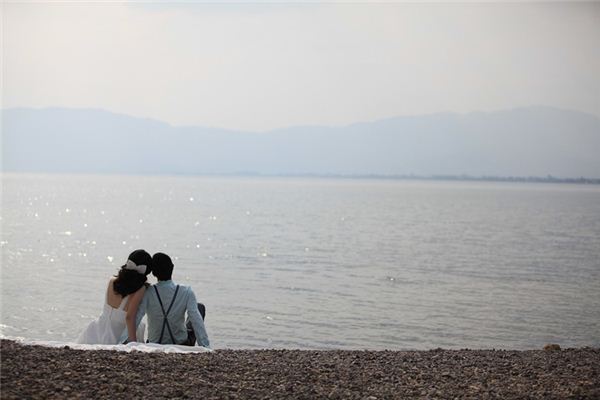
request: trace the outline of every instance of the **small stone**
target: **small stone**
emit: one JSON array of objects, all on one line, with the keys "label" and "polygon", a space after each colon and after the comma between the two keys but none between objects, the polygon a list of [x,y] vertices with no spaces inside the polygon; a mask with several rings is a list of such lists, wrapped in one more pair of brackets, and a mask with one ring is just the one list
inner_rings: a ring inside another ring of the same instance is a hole
[{"label": "small stone", "polygon": [[546,351],[560,351],[561,349],[560,345],[556,344],[547,344],[542,348]]}]

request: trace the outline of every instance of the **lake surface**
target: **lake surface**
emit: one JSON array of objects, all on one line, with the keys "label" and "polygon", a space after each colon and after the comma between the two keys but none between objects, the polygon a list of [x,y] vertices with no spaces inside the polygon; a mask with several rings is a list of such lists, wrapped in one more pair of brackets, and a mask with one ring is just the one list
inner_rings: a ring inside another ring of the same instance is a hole
[{"label": "lake surface", "polygon": [[3,174],[2,179],[2,209],[1,334],[43,340],[72,341],[88,322],[100,314],[108,279],[136,248],[169,253],[175,261],[174,280],[193,287],[199,300],[207,304],[207,330],[214,348],[390,349],[471,348],[536,349],[550,342],[568,346],[600,346],[600,187],[558,184],[302,179]]}]

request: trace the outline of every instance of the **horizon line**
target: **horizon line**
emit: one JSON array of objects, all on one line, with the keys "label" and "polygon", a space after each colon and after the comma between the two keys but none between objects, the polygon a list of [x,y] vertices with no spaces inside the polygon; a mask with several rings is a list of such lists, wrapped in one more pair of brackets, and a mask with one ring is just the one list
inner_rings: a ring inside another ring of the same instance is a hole
[{"label": "horizon line", "polygon": [[315,179],[350,180],[413,181],[427,181],[482,182],[527,183],[552,183],[573,184],[600,185],[600,177],[559,177],[549,174],[545,176],[504,176],[500,175],[442,174],[419,175],[415,174],[379,174],[375,173],[355,174],[325,173],[264,173],[249,171],[241,171],[230,173],[204,173],[166,172],[120,172],[50,171],[5,171],[0,168],[0,176],[11,175],[63,175],[94,176],[166,177],[231,178],[280,178],[303,179],[309,178]]}]

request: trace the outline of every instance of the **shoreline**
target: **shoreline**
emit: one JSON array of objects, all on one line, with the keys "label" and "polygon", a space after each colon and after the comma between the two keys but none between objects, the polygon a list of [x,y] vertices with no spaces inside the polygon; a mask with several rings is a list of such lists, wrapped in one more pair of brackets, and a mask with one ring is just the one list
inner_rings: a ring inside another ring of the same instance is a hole
[{"label": "shoreline", "polygon": [[28,398],[163,398],[234,399],[295,398],[302,399],[325,398],[354,399],[424,398],[455,399],[503,398],[587,399],[600,398],[600,348],[579,348],[560,350],[447,350],[439,349],[424,351],[300,350],[218,350],[208,353],[185,354],[145,353],[125,353],[106,350],[78,350],[27,345],[3,339],[0,346],[1,374],[0,398],[5,399]]},{"label": "shoreline", "polygon": [[466,182],[499,183],[530,183],[584,185],[600,185],[600,177],[556,177],[551,175],[543,176],[528,176],[524,175],[510,176],[480,175],[446,175],[440,174],[426,175],[404,174],[347,174],[325,173],[279,173],[241,172],[227,173],[177,173],[173,172],[157,173],[114,173],[90,172],[30,171],[6,170],[0,172],[0,176],[65,176],[130,177],[134,178],[145,177],[181,178],[236,179],[303,179],[356,181],[394,181],[405,182],[409,181],[424,182]]}]

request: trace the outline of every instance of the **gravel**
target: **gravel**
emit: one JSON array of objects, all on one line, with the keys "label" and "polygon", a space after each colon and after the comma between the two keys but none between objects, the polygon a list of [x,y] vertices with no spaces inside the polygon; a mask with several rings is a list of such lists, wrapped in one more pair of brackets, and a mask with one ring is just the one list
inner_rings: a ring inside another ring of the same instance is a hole
[{"label": "gravel", "polygon": [[312,399],[320,398],[369,400],[403,398],[458,399],[523,399],[527,398],[554,399],[600,399],[600,348],[534,350],[529,351],[480,350],[372,351],[245,350],[218,350],[212,353],[180,354],[74,350],[20,344],[2,339],[0,348],[1,364],[0,398],[5,399],[30,398],[96,398],[133,399],[142,398],[263,399],[279,398]]}]

